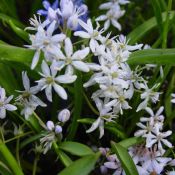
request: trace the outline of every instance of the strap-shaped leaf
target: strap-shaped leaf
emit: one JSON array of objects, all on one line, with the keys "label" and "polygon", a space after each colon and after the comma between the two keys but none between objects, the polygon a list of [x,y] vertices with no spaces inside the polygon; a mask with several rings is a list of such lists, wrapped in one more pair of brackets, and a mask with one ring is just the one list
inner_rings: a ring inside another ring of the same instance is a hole
[{"label": "strap-shaped leaf", "polygon": [[[145,34],[151,30],[155,27],[157,26],[157,24],[156,17],[153,17],[151,18],[139,26],[130,33],[127,37],[129,40],[129,44],[134,44],[140,40],[141,38],[145,36]],[[173,12],[172,10],[170,13],[169,11],[169,20],[172,21],[173,21],[175,14],[174,10]],[[165,22],[166,20],[166,12],[162,13],[162,22]]]},{"label": "strap-shaped leaf", "polygon": [[142,143],[144,140],[143,138],[139,137],[131,137],[133,138],[128,138],[117,143],[119,144],[125,148],[127,149],[128,148],[134,145]]},{"label": "strap-shaped leaf", "polygon": [[77,160],[70,165],[70,166],[66,168],[62,171],[59,173],[57,174],[60,175],[70,175],[68,174],[73,175],[89,175],[89,174],[94,168],[95,164],[98,159],[100,155],[100,153],[96,153],[96,154],[89,155]]},{"label": "strap-shaped leaf", "polygon": [[10,168],[14,175],[23,175],[23,173],[16,160],[13,156],[12,154],[4,143],[0,140],[0,152],[3,157],[7,163],[8,167]]},{"label": "strap-shaped leaf", "polygon": [[93,154],[93,151],[87,146],[83,144],[77,142],[65,141],[66,142],[62,142],[59,146],[59,148],[74,155],[81,156],[85,156],[91,154]]},{"label": "strap-shaped leaf", "polygon": [[34,51],[27,49],[13,46],[5,44],[1,44],[0,42],[0,62],[7,62],[5,61],[17,62],[22,63],[26,65],[30,65],[31,62],[34,54]]},{"label": "strap-shaped leaf", "polygon": [[175,49],[146,49],[148,50],[143,50],[137,51],[131,54],[128,61],[129,64],[148,64],[146,63],[153,64],[157,64],[164,65],[169,64],[174,65],[175,63]]},{"label": "strap-shaped leaf", "polygon": [[113,150],[117,156],[121,163],[124,170],[127,175],[139,175],[138,173],[135,165],[126,148],[125,148],[119,144],[112,141],[111,144]]}]

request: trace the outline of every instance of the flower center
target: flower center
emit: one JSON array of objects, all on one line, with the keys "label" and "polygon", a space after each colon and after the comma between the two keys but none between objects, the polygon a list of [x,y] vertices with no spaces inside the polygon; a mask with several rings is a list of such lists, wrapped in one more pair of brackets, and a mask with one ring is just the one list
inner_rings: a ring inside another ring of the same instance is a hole
[{"label": "flower center", "polygon": [[117,78],[118,77],[118,73],[116,72],[114,72],[111,74],[112,78]]},{"label": "flower center", "polygon": [[98,36],[99,34],[100,33],[96,30],[93,31],[93,36],[94,38]]},{"label": "flower center", "polygon": [[51,77],[47,77],[46,79],[46,83],[49,84],[50,84],[54,83],[54,79]]},{"label": "flower center", "polygon": [[0,102],[0,107],[4,106],[4,103],[2,102]]},{"label": "flower center", "polygon": [[29,98],[31,94],[32,93],[30,93],[27,91],[25,91],[22,95],[23,98]]},{"label": "flower center", "polygon": [[67,58],[66,61],[66,65],[68,65],[72,63],[72,59],[71,58]]}]

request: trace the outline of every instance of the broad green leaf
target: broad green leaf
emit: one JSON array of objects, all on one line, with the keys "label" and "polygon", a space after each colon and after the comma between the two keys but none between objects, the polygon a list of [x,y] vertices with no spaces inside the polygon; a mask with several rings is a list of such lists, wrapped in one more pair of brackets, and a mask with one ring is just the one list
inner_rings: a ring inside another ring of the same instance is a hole
[{"label": "broad green leaf", "polygon": [[0,152],[7,163],[8,167],[10,168],[14,175],[24,175],[16,160],[15,159],[12,154],[4,143],[0,140]]},{"label": "broad green leaf", "polygon": [[[15,89],[16,91],[19,87],[18,83],[14,76],[14,72],[10,69],[8,65],[0,63],[0,87],[1,85],[4,89],[5,87],[6,92],[11,95],[13,94],[14,96],[16,93]],[[13,83],[13,87],[12,85]]]},{"label": "broad green leaf", "polygon": [[[151,31],[153,28],[157,26],[157,22],[155,17],[152,17],[152,18],[148,20],[139,26],[130,33],[127,37],[129,40],[129,44],[134,44],[140,40],[141,38],[145,36],[146,33],[147,35],[147,32]],[[170,11],[172,12],[169,12],[169,21],[173,21],[175,13],[174,11]],[[166,12],[162,13],[162,22],[165,22],[166,18]]]},{"label": "broad green leaf", "polygon": [[134,145],[142,143],[144,140],[143,138],[137,137],[134,137],[130,138],[123,140],[117,143],[119,144],[123,147],[127,149],[128,148]]},{"label": "broad green leaf", "polygon": [[0,162],[0,173],[3,175],[13,175],[12,171],[1,161]]},{"label": "broad green leaf", "polygon": [[94,168],[95,164],[97,161],[100,155],[100,153],[96,153],[96,154],[89,155],[77,160],[70,165],[70,166],[66,168],[62,171],[59,173],[57,174],[60,175],[70,175],[68,174],[73,175],[89,175],[89,174]]},{"label": "broad green leaf", "polygon": [[13,31],[21,38],[28,43],[29,43],[29,34],[27,32],[20,28],[15,25],[12,20],[9,20],[9,24]]},{"label": "broad green leaf", "polygon": [[124,170],[127,175],[139,175],[137,171],[136,167],[133,161],[126,148],[125,148],[119,144],[112,141],[111,140],[111,145],[113,150],[117,156],[121,163]]},{"label": "broad green leaf", "polygon": [[83,144],[77,142],[65,141],[66,142],[61,142],[63,143],[59,144],[59,148],[74,155],[81,156],[90,155],[88,154],[93,154],[93,151],[87,146]]},{"label": "broad green leaf", "polygon": [[17,26],[23,29],[26,27],[19,21],[9,16],[2,13],[0,13],[0,20],[6,23],[10,23],[8,22],[11,21]]},{"label": "broad green leaf", "polygon": [[34,51],[32,50],[27,49],[13,46],[5,44],[0,44],[0,62],[4,62],[8,61],[13,62],[18,62],[24,64],[28,66],[30,66],[30,64],[32,60],[34,53]]},{"label": "broad green leaf", "polygon": [[175,63],[175,49],[146,49],[148,50],[143,50],[137,51],[131,54],[128,61],[127,61],[130,65],[135,64],[157,64],[164,65],[169,64],[174,65]]},{"label": "broad green leaf", "polygon": [[65,166],[65,167],[69,167],[72,163],[72,161],[70,157],[61,150],[60,150],[58,146],[54,141],[53,146],[54,149],[61,161]]},{"label": "broad green leaf", "polygon": [[6,14],[10,14],[9,15],[14,17],[17,18],[18,18],[16,9],[15,0],[0,0],[0,11]]},{"label": "broad green leaf", "polygon": [[[124,131],[122,131],[120,124],[118,127],[117,125],[119,124],[116,123],[116,126],[112,125],[109,123],[107,124],[105,124],[104,128],[108,130],[110,132],[118,137],[123,139],[127,138],[127,136]],[[86,118],[82,118],[84,119],[79,119],[78,122],[88,124],[92,124],[95,120],[96,119]]]}]

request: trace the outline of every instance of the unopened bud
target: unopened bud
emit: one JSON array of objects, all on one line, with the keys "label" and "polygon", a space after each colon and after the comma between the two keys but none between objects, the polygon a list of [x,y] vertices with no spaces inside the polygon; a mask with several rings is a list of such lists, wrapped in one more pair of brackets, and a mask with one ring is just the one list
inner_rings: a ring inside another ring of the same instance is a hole
[{"label": "unopened bud", "polygon": [[56,125],[55,130],[56,135],[57,134],[62,133],[62,127],[58,125]]},{"label": "unopened bud", "polygon": [[70,111],[67,109],[63,109],[63,110],[59,112],[58,117],[58,119],[59,121],[64,123],[68,121],[70,117]]},{"label": "unopened bud", "polygon": [[52,121],[48,121],[46,124],[48,130],[51,131],[54,129],[54,123]]}]

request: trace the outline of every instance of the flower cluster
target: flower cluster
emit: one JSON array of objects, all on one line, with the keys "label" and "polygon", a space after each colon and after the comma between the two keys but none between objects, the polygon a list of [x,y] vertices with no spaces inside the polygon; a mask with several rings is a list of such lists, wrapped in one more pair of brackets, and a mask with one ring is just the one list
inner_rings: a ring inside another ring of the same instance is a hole
[{"label": "flower cluster", "polygon": [[62,126],[69,120],[70,116],[70,111],[67,109],[63,109],[63,110],[59,112],[58,117],[58,119],[59,123],[58,121],[55,125],[53,121],[47,121],[46,125],[43,125],[43,126],[46,131],[46,132],[43,133],[43,137],[40,139],[40,143],[41,143],[43,149],[43,153],[45,154],[47,153],[49,149],[51,149],[53,143],[58,141],[59,142],[61,141],[62,137],[62,130],[63,132]]},{"label": "flower cluster", "polygon": [[120,5],[124,5],[129,3],[129,1],[127,0],[111,0],[108,2],[104,3],[100,5],[99,9],[103,10],[107,10],[106,14],[100,16],[96,18],[96,21],[105,21],[104,25],[104,29],[106,30],[110,27],[110,23],[111,24],[116,28],[119,30],[121,30],[121,26],[119,22],[118,23],[119,18],[120,18],[125,14],[125,10],[122,10]]},{"label": "flower cluster", "polygon": [[57,0],[51,5],[47,0],[44,0],[43,3],[45,10],[40,10],[39,9],[38,14],[45,16],[46,16],[47,21],[53,22],[51,21],[56,21],[57,25],[57,26],[61,26],[64,28],[66,28],[74,31],[80,29],[79,23],[79,19],[84,20],[86,20],[87,16],[87,13],[88,9],[86,5],[84,4],[83,4],[82,0],[77,0],[79,1],[73,0],[60,0],[60,2]]}]

